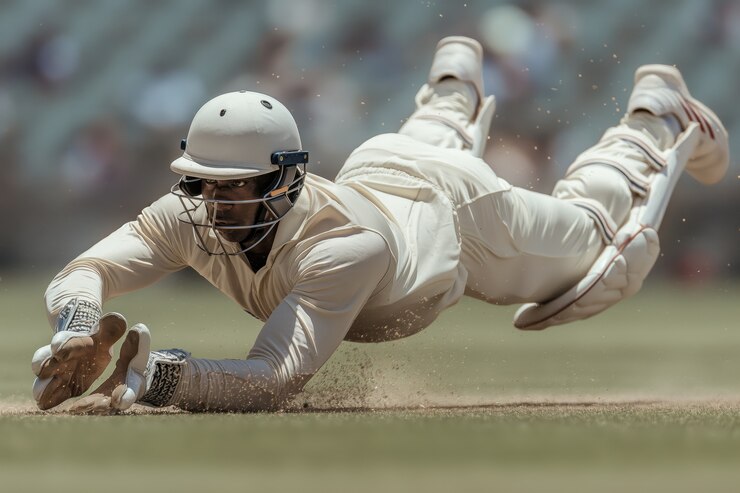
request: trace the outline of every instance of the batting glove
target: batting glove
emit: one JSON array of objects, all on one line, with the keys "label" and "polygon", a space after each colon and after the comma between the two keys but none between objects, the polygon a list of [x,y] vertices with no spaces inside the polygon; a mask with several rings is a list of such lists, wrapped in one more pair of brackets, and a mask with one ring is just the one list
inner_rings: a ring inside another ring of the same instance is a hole
[{"label": "batting glove", "polygon": [[119,313],[109,313],[101,317],[101,311],[99,306],[88,301],[75,298],[66,304],[58,317],[55,333],[50,344],[37,349],[32,359],[32,369],[36,377],[33,386],[33,395],[40,409],[44,410],[54,407],[68,399],[83,394],[103,372],[112,359],[112,347],[126,331],[126,321]]},{"label": "batting glove", "polygon": [[81,398],[71,406],[70,412],[77,414],[112,414],[129,409],[136,401],[153,406],[164,406],[169,405],[180,378],[181,372],[189,353],[178,349],[174,349],[150,352],[151,338],[148,328],[143,324],[136,324],[129,331],[123,344],[113,372],[105,382],[88,396]]}]

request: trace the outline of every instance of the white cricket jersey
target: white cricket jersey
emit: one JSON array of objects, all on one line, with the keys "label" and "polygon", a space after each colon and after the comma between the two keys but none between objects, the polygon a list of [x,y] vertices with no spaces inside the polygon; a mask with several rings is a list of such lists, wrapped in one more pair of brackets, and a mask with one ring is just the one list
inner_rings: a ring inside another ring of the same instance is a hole
[{"label": "white cricket jersey", "polygon": [[[389,169],[395,183],[381,186],[376,172],[370,188],[355,176],[350,186],[334,183],[309,173],[296,204],[281,222],[265,266],[253,273],[244,256],[208,255],[198,247],[192,226],[177,220],[182,208],[180,200],[170,193],[143,210],[137,219],[126,224],[75,259],[52,282],[47,292],[47,307],[51,321],[70,298],[83,297],[102,304],[110,298],[145,287],[169,273],[190,266],[238,304],[265,323],[247,359],[260,359],[277,369],[282,384],[314,374],[344,340],[376,342],[409,336],[429,325],[443,309],[455,303],[464,293],[466,274],[459,261],[460,245],[451,202],[439,188],[419,177]],[[195,222],[205,222],[205,210],[201,205]],[[217,241],[212,232],[206,239],[214,247]]]}]

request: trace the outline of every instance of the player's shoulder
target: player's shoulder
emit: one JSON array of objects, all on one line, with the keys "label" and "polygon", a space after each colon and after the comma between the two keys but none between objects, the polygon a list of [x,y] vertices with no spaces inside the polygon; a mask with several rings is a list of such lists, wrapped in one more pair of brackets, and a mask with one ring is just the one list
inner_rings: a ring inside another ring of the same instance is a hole
[{"label": "player's shoulder", "polygon": [[179,228],[183,223],[179,219],[180,215],[184,214],[185,210],[179,198],[171,193],[167,193],[156,200],[151,204],[143,209],[139,217],[138,221],[151,223],[159,228],[171,230]]},{"label": "player's shoulder", "polygon": [[183,204],[183,199],[172,193],[166,193],[157,199],[148,206],[143,209],[143,212],[170,217],[177,217],[185,211],[185,204]]},{"label": "player's shoulder", "polygon": [[169,212],[167,211],[175,212],[181,210],[182,206],[180,198],[176,196],[172,193],[167,193],[155,200],[148,208],[152,209],[156,211]]},{"label": "player's shoulder", "polygon": [[313,272],[319,274],[337,271],[359,273],[360,278],[377,270],[383,275],[393,261],[393,256],[389,247],[383,236],[374,231],[367,229],[354,227],[339,229],[304,242],[296,246],[294,266],[297,274],[303,275]]}]

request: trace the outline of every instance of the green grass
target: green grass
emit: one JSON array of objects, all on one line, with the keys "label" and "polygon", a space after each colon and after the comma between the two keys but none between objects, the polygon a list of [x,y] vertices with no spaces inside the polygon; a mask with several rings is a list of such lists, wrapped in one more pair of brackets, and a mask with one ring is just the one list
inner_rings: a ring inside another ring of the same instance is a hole
[{"label": "green grass", "polygon": [[[740,286],[729,283],[692,288],[655,285],[593,320],[536,333],[517,332],[511,325],[513,307],[493,307],[468,299],[448,311],[429,329],[406,340],[376,345],[345,344],[295,404],[308,412],[246,415],[143,414],[108,417],[87,417],[29,413],[30,355],[51,336],[40,301],[47,279],[3,278],[0,284],[0,308],[3,339],[0,355],[0,474],[4,491],[238,491],[410,491],[659,491],[734,490],[740,479],[740,325]],[[202,357],[243,357],[261,326],[204,283],[183,278],[113,301],[108,308],[123,312],[130,321],[149,324],[155,347],[183,347]]]},{"label": "green grass", "polygon": [[[1,457],[5,477],[20,481],[37,467],[37,481],[63,491],[90,480],[104,481],[113,492],[126,489],[119,484],[126,471],[136,471],[148,484],[169,480],[188,491],[230,485],[279,491],[283,488],[301,486],[301,491],[326,491],[326,485],[356,484],[356,491],[407,490],[420,485],[434,492],[455,488],[473,491],[485,485],[506,485],[509,492],[517,485],[547,486],[549,491],[590,491],[577,487],[581,481],[603,484],[599,491],[623,491],[628,484],[637,487],[649,480],[684,492],[700,483],[732,486],[738,457],[737,410],[696,408],[682,411],[650,406],[633,409],[627,406],[595,409],[575,408],[501,409],[423,413],[407,411],[295,415],[147,416],[104,418],[57,417],[53,418],[6,417],[0,428],[5,440]],[[604,483],[619,472],[618,483]]]}]

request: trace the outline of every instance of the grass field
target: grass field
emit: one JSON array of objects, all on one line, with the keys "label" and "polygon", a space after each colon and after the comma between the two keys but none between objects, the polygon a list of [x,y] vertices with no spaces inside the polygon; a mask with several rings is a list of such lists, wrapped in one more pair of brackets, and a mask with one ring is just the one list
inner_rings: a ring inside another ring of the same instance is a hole
[{"label": "grass field", "polygon": [[[592,320],[539,333],[520,333],[511,326],[513,307],[493,307],[468,299],[444,314],[430,329],[403,341],[376,345],[346,344],[314,380],[289,413],[245,415],[134,414],[110,417],[84,417],[35,412],[30,397],[30,358],[35,348],[48,342],[50,333],[40,301],[47,278],[25,279],[9,277],[0,280],[0,308],[3,339],[0,352],[0,491],[121,491],[514,491],[735,491],[740,483],[740,285],[728,283],[698,287],[650,285],[637,297]],[[123,312],[131,322],[144,321],[150,326],[155,347],[183,347],[202,357],[243,358],[260,326],[204,283],[182,278],[112,302],[108,308]]]}]

